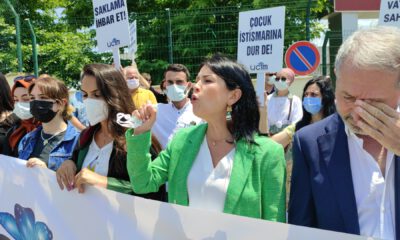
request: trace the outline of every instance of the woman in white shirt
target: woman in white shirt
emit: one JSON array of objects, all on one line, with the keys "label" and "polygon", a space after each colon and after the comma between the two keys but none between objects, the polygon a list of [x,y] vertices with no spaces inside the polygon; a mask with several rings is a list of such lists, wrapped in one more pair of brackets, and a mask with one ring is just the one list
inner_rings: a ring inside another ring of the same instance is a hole
[{"label": "woman in white shirt", "polygon": [[273,135],[281,131],[288,126],[294,124],[301,119],[303,114],[302,109],[302,102],[299,97],[291,94],[289,90],[290,85],[293,83],[295,76],[294,72],[288,68],[284,68],[275,75],[277,76],[272,76],[274,84],[276,91],[272,94],[268,96],[267,114],[268,120],[268,130],[270,135]]},{"label": "woman in white shirt", "polygon": [[285,187],[286,171],[282,147],[270,139],[258,135],[259,113],[255,92],[249,73],[239,64],[219,55],[216,55],[202,64],[193,88],[192,101],[194,115],[204,119],[206,123],[183,129],[177,132],[165,150],[151,163],[148,153],[151,138],[150,131],[155,121],[157,113],[153,106],[149,104],[133,113],[138,118],[145,123],[141,126],[127,131],[126,136],[128,149],[127,166],[134,191],[138,193],[145,193],[157,191],[160,186],[168,180],[168,202],[218,212],[222,212],[262,219],[285,222]]},{"label": "woman in white shirt", "polygon": [[[125,80],[121,72],[109,65],[103,64],[90,64],[83,67],[81,85],[87,117],[91,126],[82,131],[77,145],[74,151],[72,159],[65,162],[63,164],[57,172],[57,180],[61,189],[66,188],[70,190],[74,188],[78,188],[79,192],[83,194],[85,185],[93,185],[124,193],[133,194],[129,176],[126,167],[126,143],[124,135],[126,129],[117,123],[116,115],[120,112],[125,113],[131,112],[135,109]],[[162,188],[159,193],[148,195],[140,195],[143,197],[161,200],[164,196]]]}]

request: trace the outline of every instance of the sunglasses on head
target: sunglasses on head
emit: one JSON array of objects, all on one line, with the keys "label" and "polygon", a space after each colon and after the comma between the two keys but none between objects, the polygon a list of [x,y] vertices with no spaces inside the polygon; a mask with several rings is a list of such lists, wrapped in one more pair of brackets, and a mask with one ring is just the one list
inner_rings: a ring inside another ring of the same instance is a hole
[{"label": "sunglasses on head", "polygon": [[275,73],[265,73],[265,76],[267,76],[271,77],[277,74]]},{"label": "sunglasses on head", "polygon": [[30,82],[36,79],[37,78],[33,75],[29,75],[25,76],[18,76],[15,78],[14,79],[14,83],[20,80],[24,80],[26,82]]}]

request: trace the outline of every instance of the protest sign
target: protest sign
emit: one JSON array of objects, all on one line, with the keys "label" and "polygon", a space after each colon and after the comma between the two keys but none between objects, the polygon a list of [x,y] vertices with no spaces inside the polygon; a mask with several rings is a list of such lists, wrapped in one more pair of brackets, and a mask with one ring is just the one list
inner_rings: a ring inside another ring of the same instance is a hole
[{"label": "protest sign", "polygon": [[381,0],[380,12],[379,17],[379,25],[395,26],[400,27],[400,0]]},{"label": "protest sign", "polygon": [[280,7],[270,8],[251,11],[241,12],[239,14],[238,39],[238,50],[237,54],[238,58],[238,62],[246,66],[250,73],[275,72],[281,70],[282,66],[283,56],[284,32],[285,22],[285,6]]},{"label": "protest sign", "polygon": [[129,53],[131,54],[135,54],[137,51],[137,22],[135,19],[130,25],[130,36]]},{"label": "protest sign", "polygon": [[93,0],[94,21],[96,29],[96,37],[98,50],[101,52],[110,51],[114,48],[124,47],[129,45],[130,38],[129,35],[129,25],[127,7],[125,0]]}]

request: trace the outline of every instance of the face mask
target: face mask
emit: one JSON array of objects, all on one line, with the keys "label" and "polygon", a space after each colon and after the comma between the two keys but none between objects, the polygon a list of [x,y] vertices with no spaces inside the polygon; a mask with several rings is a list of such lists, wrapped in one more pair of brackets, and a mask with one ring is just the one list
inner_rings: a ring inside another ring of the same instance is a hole
[{"label": "face mask", "polygon": [[28,102],[17,102],[16,104],[15,102],[13,113],[17,115],[21,120],[25,120],[29,119],[33,117],[31,113],[30,112],[30,103]]},{"label": "face mask", "polygon": [[322,105],[321,98],[317,97],[305,97],[303,101],[303,105],[306,111],[313,115],[319,113],[322,107]]},{"label": "face mask", "polygon": [[187,90],[187,86],[174,84],[166,87],[166,94],[169,99],[174,102],[178,102],[183,100],[186,97],[187,93],[186,88]]},{"label": "face mask", "polygon": [[275,84],[276,80],[275,82],[276,76],[274,75],[272,76],[270,76],[267,82],[267,83],[271,85]]},{"label": "face mask", "polygon": [[288,89],[288,85],[286,81],[275,81],[274,84],[275,87],[280,91],[287,89]]},{"label": "face mask", "polygon": [[140,85],[139,79],[135,78],[133,79],[128,79],[127,82],[128,88],[132,90],[137,89]]},{"label": "face mask", "polygon": [[36,120],[37,120],[43,123],[47,123],[51,121],[56,115],[57,113],[52,110],[53,106],[54,103],[49,101],[39,100],[34,100],[30,102],[30,112]]},{"label": "face mask", "polygon": [[104,100],[100,100],[88,98],[83,101],[86,109],[87,117],[91,126],[93,126],[102,121],[108,118],[108,107],[105,101]]}]

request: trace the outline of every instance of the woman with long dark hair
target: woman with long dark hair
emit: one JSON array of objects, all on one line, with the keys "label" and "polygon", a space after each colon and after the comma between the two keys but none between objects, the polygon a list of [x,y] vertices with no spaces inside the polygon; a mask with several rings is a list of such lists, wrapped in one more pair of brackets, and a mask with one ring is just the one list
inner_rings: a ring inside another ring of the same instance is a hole
[{"label": "woman with long dark hair", "polygon": [[[125,80],[121,72],[109,65],[103,64],[89,64],[84,67],[81,77],[81,90],[83,94],[84,102],[90,126],[81,132],[80,138],[71,160],[66,161],[56,173],[58,182],[62,190],[65,186],[69,191],[74,188],[78,188],[79,192],[83,194],[85,184],[98,186],[120,192],[132,194],[133,192],[126,167],[126,141],[124,136],[126,129],[118,124],[116,117],[117,113],[127,113],[131,112],[135,109]],[[161,199],[162,191],[160,194],[147,195],[143,196],[155,199]]]},{"label": "woman with long dark hair", "polygon": [[15,114],[11,114],[13,113],[13,105],[14,105],[11,93],[10,87],[4,75],[0,72],[0,153],[2,153],[2,151],[3,145],[6,140],[6,135],[10,128],[19,121],[19,120]]},{"label": "woman with long dark hair", "polygon": [[12,113],[13,109],[13,100],[11,94],[11,90],[6,78],[5,77],[0,71],[0,123],[9,115]]},{"label": "woman with long dark hair", "polygon": [[240,65],[233,61],[219,55],[215,55],[201,65],[193,90],[192,101],[194,114],[208,122],[206,123],[180,130],[174,137],[166,149],[152,163],[147,153],[150,145],[150,130],[156,118],[156,110],[150,104],[132,113],[144,123],[140,126],[126,132],[128,148],[128,169],[134,191],[141,193],[157,191],[160,185],[168,181],[168,202],[202,209],[276,221],[285,222],[285,163],[282,146],[269,139],[258,135],[259,113],[255,92],[249,73]]},{"label": "woman with long dark hair", "polygon": [[318,121],[336,112],[334,91],[329,77],[321,76],[312,79],[308,81],[304,87],[302,99],[303,103],[303,116],[301,120],[296,124],[296,131],[310,124]]}]

